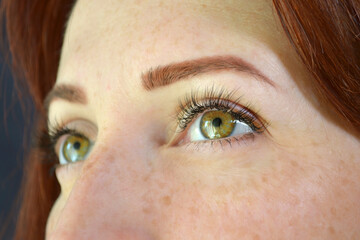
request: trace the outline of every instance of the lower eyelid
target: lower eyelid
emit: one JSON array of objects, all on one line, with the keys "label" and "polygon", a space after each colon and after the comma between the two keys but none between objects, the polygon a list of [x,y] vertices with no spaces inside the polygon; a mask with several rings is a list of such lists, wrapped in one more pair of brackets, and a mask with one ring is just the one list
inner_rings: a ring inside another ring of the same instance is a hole
[{"label": "lower eyelid", "polygon": [[56,171],[56,176],[59,182],[63,184],[64,183],[66,183],[73,182],[81,171],[81,169],[84,163],[84,161],[80,161],[76,162],[62,165],[59,164],[56,168],[55,173]]},{"label": "lower eyelid", "polygon": [[183,147],[188,151],[194,151],[198,153],[199,152],[204,151],[208,152],[210,150],[209,149],[214,152],[223,151],[245,146],[255,141],[259,134],[255,133],[250,133],[240,136],[234,136],[226,138],[213,140],[200,141],[194,142],[190,142],[186,143],[179,147]]}]

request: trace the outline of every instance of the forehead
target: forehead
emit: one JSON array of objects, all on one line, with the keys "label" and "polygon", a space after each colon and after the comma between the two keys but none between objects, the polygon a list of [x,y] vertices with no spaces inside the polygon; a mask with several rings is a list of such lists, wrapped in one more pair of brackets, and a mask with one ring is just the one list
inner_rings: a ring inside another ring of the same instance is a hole
[{"label": "forehead", "polygon": [[107,106],[120,96],[126,95],[128,99],[138,99],[142,89],[140,81],[142,73],[152,68],[178,62],[212,56],[234,55],[239,56],[252,64],[256,64],[270,79],[275,79],[278,85],[288,87],[293,84],[286,76],[304,72],[295,52],[289,43],[282,29],[272,5],[272,1],[264,0],[239,0],[235,1],[225,0],[199,1],[189,0],[149,1],[89,0],[78,0],[74,8],[68,23],[65,35],[58,74],[57,83],[78,85],[84,88],[89,96],[89,104],[95,106]]},{"label": "forehead", "polygon": [[[115,24],[120,27],[127,27],[131,26],[136,28],[131,30],[139,30],[152,24],[156,23],[151,30],[154,28],[175,23],[183,22],[189,20],[194,21],[196,18],[206,20],[210,24],[221,25],[221,23],[231,29],[240,30],[251,32],[260,32],[265,30],[259,26],[263,25],[269,27],[273,22],[273,12],[272,1],[266,0],[238,0],[234,1],[228,0],[208,0],[204,1],[190,0],[161,0],[143,1],[98,0],[78,0],[71,16],[73,23],[77,26],[87,25],[91,27],[103,25],[102,29],[96,28],[99,30],[111,30],[104,25],[110,25]],[[98,22],[99,18],[103,21]]]},{"label": "forehead", "polygon": [[157,0],[147,1],[91,0],[93,1],[79,0],[73,11],[68,25],[62,58],[66,58],[73,54],[91,54],[95,48],[100,48],[104,54],[107,50],[113,53],[114,49],[119,52],[118,56],[124,55],[131,50],[135,49],[147,55],[164,52],[164,48],[171,49],[178,47],[183,47],[183,44],[196,45],[198,51],[205,46],[226,47],[229,43],[255,39],[259,39],[271,48],[281,51],[279,44],[283,38],[274,14],[271,1],[265,0],[252,0],[222,1],[218,0],[206,1],[183,0],[161,1]]}]

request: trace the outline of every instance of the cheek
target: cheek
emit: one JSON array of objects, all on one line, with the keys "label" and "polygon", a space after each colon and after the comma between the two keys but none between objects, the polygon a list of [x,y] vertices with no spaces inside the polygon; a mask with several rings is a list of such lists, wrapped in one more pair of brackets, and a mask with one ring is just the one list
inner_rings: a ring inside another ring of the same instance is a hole
[{"label": "cheek", "polygon": [[55,230],[56,226],[57,223],[61,214],[62,209],[63,209],[66,202],[66,199],[63,194],[60,194],[60,195],[56,201],[52,208],[49,216],[47,221],[46,228],[46,239],[48,239],[48,236]]},{"label": "cheek", "polygon": [[[359,229],[355,220],[360,218],[360,189],[357,183],[359,181],[360,171],[359,167],[343,160],[335,154],[330,155],[328,149],[310,148],[298,149],[292,152],[278,150],[271,170],[256,181],[262,186],[258,191],[254,191],[249,199],[250,207],[246,208],[242,198],[243,213],[249,221],[250,225],[254,231],[261,229],[263,233],[274,234],[278,229],[278,234],[304,236],[301,238],[316,237],[335,237],[342,238],[344,233],[359,234]],[[348,156],[341,156],[348,160]]]},{"label": "cheek", "polygon": [[[87,212],[86,220],[96,221],[103,220],[108,225],[114,225],[114,229],[120,228],[125,221],[139,225],[143,224],[162,239],[181,239],[181,236],[186,236],[190,239],[270,239],[293,239],[294,235],[301,239],[317,238],[324,239],[341,239],[343,233],[359,234],[356,219],[360,219],[360,188],[355,184],[359,182],[359,167],[318,149],[295,149],[291,152],[277,147],[259,147],[257,151],[233,155],[220,159],[191,159],[189,155],[171,154],[156,157],[146,170],[139,159],[120,158],[108,157],[106,161],[93,161],[93,167],[88,163],[84,171],[88,173],[80,182],[73,183],[72,172],[65,171],[57,173],[64,191],[53,208],[46,231],[51,232],[60,217],[64,220],[63,207],[67,205],[68,213]],[[82,221],[72,221],[69,227],[78,226]],[[78,201],[83,196],[91,196],[91,198]],[[72,197],[68,198],[70,190],[72,190]],[[88,205],[94,213],[90,215]],[[132,164],[128,168],[123,164]],[[85,200],[90,204],[82,204]],[[187,158],[186,164],[182,158]],[[101,169],[107,174],[101,174]],[[90,219],[92,215],[97,219]],[[126,160],[119,164],[122,159]]]},{"label": "cheek", "polygon": [[[359,169],[340,160],[316,149],[298,150],[291,153],[274,149],[263,156],[259,154],[251,160],[263,163],[261,164],[240,172],[242,176],[238,175],[213,179],[206,178],[202,179],[191,176],[187,176],[186,180],[182,180],[179,174],[171,174],[164,176],[163,191],[167,193],[156,195],[158,203],[157,207],[152,206],[150,212],[159,228],[169,236],[176,232],[193,236],[198,239],[212,237],[226,239],[227,235],[230,239],[239,238],[262,238],[266,237],[289,238],[296,236],[303,239],[310,237],[328,237],[328,239],[340,237],[346,232],[350,234],[359,234],[355,220],[360,218],[360,190],[356,183],[359,179]],[[167,188],[171,183],[177,183],[170,185],[174,188]],[[189,181],[189,177],[195,181]]]}]

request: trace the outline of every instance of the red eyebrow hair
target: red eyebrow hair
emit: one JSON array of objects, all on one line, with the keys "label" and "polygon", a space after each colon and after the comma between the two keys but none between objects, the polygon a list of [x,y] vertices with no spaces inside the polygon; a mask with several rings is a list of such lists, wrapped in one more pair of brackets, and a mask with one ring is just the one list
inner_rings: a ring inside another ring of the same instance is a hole
[{"label": "red eyebrow hair", "polygon": [[[178,81],[188,79],[195,76],[209,72],[228,70],[233,71],[249,73],[257,77],[257,79],[267,83],[274,87],[276,86],[270,79],[263,75],[260,71],[250,64],[242,59],[232,56],[215,56],[213,57],[206,57],[167,65],[163,66],[159,66],[152,70],[152,68],[142,75],[142,83],[144,88],[149,91],[153,89],[171,84]],[[62,84],[54,87],[45,98],[44,105],[46,110],[48,111],[51,102],[57,99],[62,99],[74,103],[87,104],[87,98],[85,92],[79,87],[69,84]]]},{"label": "red eyebrow hair", "polygon": [[74,103],[87,104],[87,98],[85,92],[79,87],[73,85],[67,84],[62,84],[54,87],[48,94],[45,99],[44,104],[45,110],[48,111],[49,109],[50,103],[56,99],[61,99]]},{"label": "red eyebrow hair", "polygon": [[233,71],[244,72],[249,73],[257,77],[257,79],[261,80],[275,87],[275,83],[265,76],[257,69],[252,65],[244,60],[240,58],[232,56],[213,56],[211,57],[205,57],[193,60],[184,61],[184,62],[175,63],[163,66],[159,66],[153,69],[153,68],[142,74],[142,83],[144,88],[149,91],[153,89],[171,84],[178,81],[183,80],[202,74],[209,72],[228,70]]}]

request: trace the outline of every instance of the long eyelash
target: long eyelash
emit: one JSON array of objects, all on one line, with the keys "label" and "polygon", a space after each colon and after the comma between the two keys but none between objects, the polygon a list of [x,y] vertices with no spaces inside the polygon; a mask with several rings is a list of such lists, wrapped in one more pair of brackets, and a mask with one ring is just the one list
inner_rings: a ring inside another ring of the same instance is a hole
[{"label": "long eyelash", "polygon": [[48,132],[50,140],[52,144],[53,150],[55,146],[60,137],[66,134],[73,134],[77,133],[73,130],[68,128],[62,124],[55,122],[54,126],[51,127]]},{"label": "long eyelash", "polygon": [[45,128],[40,131],[37,138],[37,145],[40,149],[43,157],[42,156],[43,161],[41,161],[45,164],[50,164],[51,166],[49,173],[52,177],[53,176],[56,168],[59,164],[58,161],[58,157],[55,150],[55,147],[60,137],[66,134],[80,136],[80,137],[84,137],[83,135],[74,130],[67,127],[63,124],[56,122],[55,122],[51,128]]},{"label": "long eyelash", "polygon": [[77,131],[73,129],[68,128],[65,124],[59,124],[58,122],[54,122],[56,123],[48,130],[48,134],[53,148],[54,149],[60,137],[67,134],[85,138],[87,138],[87,137]]},{"label": "long eyelash", "polygon": [[54,147],[55,145],[50,134],[49,133],[49,129],[46,127],[43,128],[37,132],[35,139],[36,139],[36,144],[35,142],[36,147],[40,150],[40,157],[42,164],[50,166],[49,167],[49,174],[50,176],[54,176],[55,170],[58,163],[58,160],[56,152]]},{"label": "long eyelash", "polygon": [[[248,104],[239,109],[240,103],[241,97],[235,98],[234,97],[236,90],[228,91],[224,88],[217,89],[213,86],[202,91],[196,90],[187,95],[179,101],[178,113],[177,118],[180,131],[184,131],[191,122],[200,114],[208,110],[215,110],[222,111],[226,112],[230,114],[235,118],[247,124],[256,132],[262,132],[266,130],[267,124],[263,119],[257,119],[258,113],[253,113],[250,109],[252,104]],[[260,120],[262,124],[256,124]]]}]

